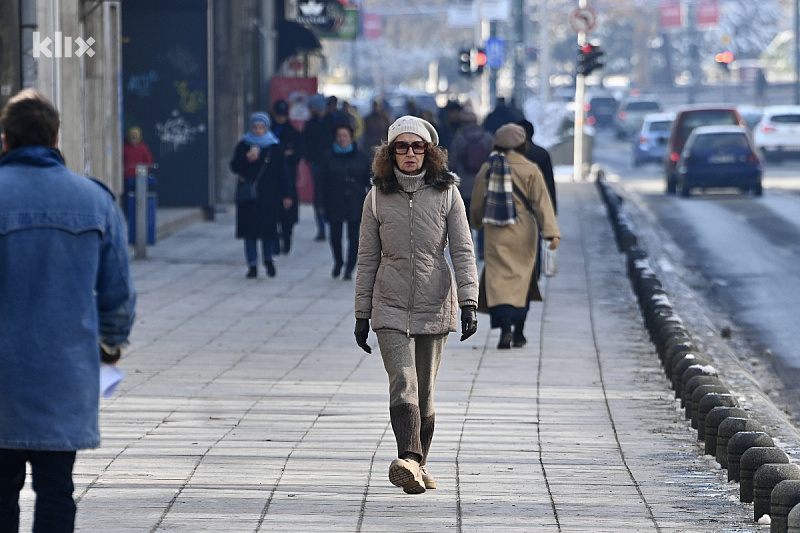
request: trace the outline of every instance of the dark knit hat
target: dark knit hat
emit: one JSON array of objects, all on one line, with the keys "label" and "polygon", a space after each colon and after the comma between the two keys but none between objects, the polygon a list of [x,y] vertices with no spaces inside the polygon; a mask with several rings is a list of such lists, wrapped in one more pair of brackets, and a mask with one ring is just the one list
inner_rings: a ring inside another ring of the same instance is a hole
[{"label": "dark knit hat", "polygon": [[275,102],[273,106],[273,111],[275,115],[288,115],[289,110],[289,106],[285,100],[280,99]]}]

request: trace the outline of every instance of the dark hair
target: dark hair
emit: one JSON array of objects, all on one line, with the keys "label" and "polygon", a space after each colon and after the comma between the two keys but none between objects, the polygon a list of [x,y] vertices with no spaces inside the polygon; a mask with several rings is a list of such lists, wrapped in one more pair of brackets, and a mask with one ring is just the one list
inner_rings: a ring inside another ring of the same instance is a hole
[{"label": "dark hair", "polygon": [[354,137],[354,132],[353,128],[349,122],[344,121],[340,121],[335,124],[335,125],[333,129],[334,136],[338,130],[343,128],[348,130],[350,133],[351,137]]},{"label": "dark hair", "polygon": [[526,119],[521,120],[516,123],[521,126],[525,129],[526,133],[526,139],[531,140],[534,135],[534,124]]},{"label": "dark hair", "polygon": [[492,151],[502,152],[500,153],[516,152],[521,154],[526,155],[529,145],[528,141],[524,141],[521,145],[511,148],[501,147],[495,144],[492,149]]},{"label": "dark hair", "polygon": [[52,147],[56,145],[60,123],[58,112],[53,105],[39,93],[33,89],[24,89],[10,99],[0,114],[0,126],[4,134],[7,147],[11,150],[27,146],[43,146]]}]

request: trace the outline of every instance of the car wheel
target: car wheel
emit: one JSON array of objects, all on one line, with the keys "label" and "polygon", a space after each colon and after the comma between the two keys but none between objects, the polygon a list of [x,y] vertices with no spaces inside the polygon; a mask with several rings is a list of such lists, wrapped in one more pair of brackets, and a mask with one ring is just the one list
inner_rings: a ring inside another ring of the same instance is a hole
[{"label": "car wheel", "polygon": [[681,184],[680,193],[681,197],[685,198],[689,198],[691,194],[691,189],[684,183]]},{"label": "car wheel", "polygon": [[754,186],[752,190],[754,195],[758,197],[762,196],[763,192],[762,184],[759,182],[758,184]]},{"label": "car wheel", "polygon": [[676,183],[674,178],[669,177],[667,178],[666,189],[666,193],[669,194],[676,194]]}]

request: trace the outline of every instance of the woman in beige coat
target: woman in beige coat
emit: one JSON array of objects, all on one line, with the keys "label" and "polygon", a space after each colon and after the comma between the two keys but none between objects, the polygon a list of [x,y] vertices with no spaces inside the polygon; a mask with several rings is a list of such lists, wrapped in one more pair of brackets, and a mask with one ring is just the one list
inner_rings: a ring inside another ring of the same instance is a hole
[{"label": "woman in beige coat", "polygon": [[[355,336],[358,345],[368,353],[372,351],[367,341],[371,319],[389,380],[390,418],[398,449],[398,457],[390,465],[389,480],[407,493],[416,494],[437,486],[425,466],[434,430],[434,389],[443,349],[449,333],[457,331],[459,306],[462,311],[461,328],[463,341],[477,331],[476,311],[478,292],[478,280],[472,241],[463,201],[455,184],[456,177],[446,169],[447,155],[438,146],[438,134],[429,122],[413,116],[403,116],[389,127],[388,142],[377,150],[372,166],[374,186],[367,195],[362,212],[358,253],[355,302]],[[445,255],[448,243],[456,280]]]},{"label": "woman in beige coat", "polygon": [[473,229],[485,229],[485,266],[480,285],[479,310],[490,314],[492,328],[501,328],[498,349],[524,346],[526,342],[523,331],[530,301],[542,300],[535,277],[540,221],[542,238],[550,241],[550,249],[556,249],[560,242],[560,233],[544,178],[539,167],[524,157],[527,147],[525,131],[520,125],[506,124],[497,131],[494,138],[494,150],[476,176],[470,211],[470,221]]}]

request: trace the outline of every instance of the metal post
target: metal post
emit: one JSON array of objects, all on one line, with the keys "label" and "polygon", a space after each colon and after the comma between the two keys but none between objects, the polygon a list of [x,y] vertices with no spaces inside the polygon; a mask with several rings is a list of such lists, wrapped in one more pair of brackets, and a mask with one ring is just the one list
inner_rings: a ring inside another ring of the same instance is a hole
[{"label": "metal post", "polygon": [[142,259],[146,258],[147,231],[147,192],[148,166],[145,164],[136,165],[135,192],[135,228],[136,232],[135,239],[135,259]]},{"label": "metal post", "polygon": [[793,101],[795,105],[800,105],[800,37],[800,0],[795,0],[794,3],[794,65],[794,72],[795,76],[794,85],[794,96]]},{"label": "metal post", "polygon": [[[573,172],[573,181],[583,181],[583,154],[584,122],[584,111],[583,109],[585,97],[585,76],[582,74],[576,74],[576,81],[575,106],[574,131]],[[587,39],[585,31],[578,32],[577,42],[578,46],[585,44]],[[587,7],[587,0],[579,0],[579,7],[583,8]]]}]

